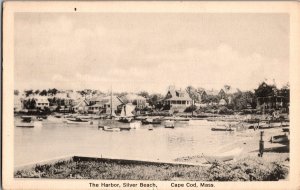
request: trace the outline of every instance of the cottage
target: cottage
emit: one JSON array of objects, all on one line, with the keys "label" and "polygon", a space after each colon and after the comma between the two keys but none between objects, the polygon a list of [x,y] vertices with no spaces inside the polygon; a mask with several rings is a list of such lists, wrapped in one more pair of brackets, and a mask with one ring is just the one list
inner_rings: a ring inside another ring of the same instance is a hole
[{"label": "cottage", "polygon": [[36,108],[38,109],[42,109],[49,108],[49,102],[47,98],[48,97],[42,96],[38,96],[34,98],[36,103]]},{"label": "cottage", "polygon": [[90,113],[105,113],[110,114],[111,112],[111,106],[113,112],[118,111],[121,109],[121,105],[123,105],[122,99],[121,101],[120,98],[116,96],[107,96],[103,97],[101,96],[99,97],[95,97],[89,101],[93,103],[88,107],[89,114]]},{"label": "cottage", "polygon": [[84,99],[84,98],[80,98],[82,99],[79,99],[73,102],[75,103],[72,103],[76,105],[74,106],[73,107],[73,111],[77,113],[87,113],[88,111],[88,104],[87,100]]},{"label": "cottage", "polygon": [[192,100],[186,91],[182,90],[177,90],[173,87],[174,88],[170,87],[168,91],[163,102],[164,104],[165,105],[170,106],[170,109],[176,109],[181,112],[185,110],[185,108],[186,108],[192,105]]}]

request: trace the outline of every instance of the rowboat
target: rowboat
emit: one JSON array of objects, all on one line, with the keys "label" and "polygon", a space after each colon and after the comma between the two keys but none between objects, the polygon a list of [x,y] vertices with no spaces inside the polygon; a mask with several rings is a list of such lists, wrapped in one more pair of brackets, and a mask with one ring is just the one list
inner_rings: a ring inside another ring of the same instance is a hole
[{"label": "rowboat", "polygon": [[153,126],[154,125],[149,125],[148,130],[152,131],[154,129]]},{"label": "rowboat", "polygon": [[79,118],[74,118],[76,119],[67,119],[67,123],[70,124],[74,124],[85,123],[89,122],[87,120],[83,120]]},{"label": "rowboat", "polygon": [[121,131],[128,131],[132,128],[129,126],[123,126],[119,127]]},{"label": "rowboat", "polygon": [[113,127],[105,126],[103,128],[104,131],[113,132],[119,132],[120,130],[120,128]]},{"label": "rowboat", "polygon": [[161,124],[162,121],[160,119],[156,118],[146,118],[148,119],[141,120],[142,124],[146,125],[149,124]]},{"label": "rowboat", "polygon": [[220,162],[224,162],[229,161],[234,159],[241,153],[243,149],[241,148],[235,148],[235,149],[216,155],[204,155],[204,154],[202,155],[209,163],[218,162],[216,161]]},{"label": "rowboat", "polygon": [[219,127],[212,127],[211,130],[214,131],[234,131],[234,129],[231,129],[233,128],[222,126],[224,127],[221,126]]},{"label": "rowboat", "polygon": [[285,135],[282,135],[272,136],[270,140],[271,143],[282,143],[289,142],[289,136],[284,134]]},{"label": "rowboat", "polygon": [[170,120],[166,120],[165,123],[165,128],[174,128],[175,126],[175,124],[173,120],[172,121]]}]

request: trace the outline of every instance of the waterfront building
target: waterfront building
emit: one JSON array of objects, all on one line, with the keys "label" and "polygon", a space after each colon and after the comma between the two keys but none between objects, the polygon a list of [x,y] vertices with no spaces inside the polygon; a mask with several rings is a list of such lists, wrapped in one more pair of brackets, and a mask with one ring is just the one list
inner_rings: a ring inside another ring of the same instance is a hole
[{"label": "waterfront building", "polygon": [[45,108],[49,108],[49,102],[47,96],[36,96],[34,99],[36,103],[36,107],[37,109],[41,109],[44,110]]},{"label": "waterfront building", "polygon": [[163,101],[163,104],[170,107],[170,110],[176,110],[180,112],[182,112],[188,107],[192,105],[192,100],[188,94],[185,90],[176,90],[175,87],[170,87]]},{"label": "waterfront building", "polygon": [[90,100],[91,103],[93,103],[88,106],[88,112],[91,113],[104,113],[111,114],[111,108],[113,112],[117,112],[120,111],[123,104],[122,100],[119,97],[115,96],[97,96],[99,97],[95,97]]}]

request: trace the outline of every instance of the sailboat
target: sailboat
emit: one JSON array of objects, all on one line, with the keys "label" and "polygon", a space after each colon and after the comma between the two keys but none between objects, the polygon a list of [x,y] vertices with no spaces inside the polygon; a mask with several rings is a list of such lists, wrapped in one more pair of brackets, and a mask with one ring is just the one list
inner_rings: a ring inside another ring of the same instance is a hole
[{"label": "sailboat", "polygon": [[117,121],[126,123],[130,123],[132,121],[134,116],[132,112],[134,111],[135,107],[135,106],[131,104],[127,104],[123,106],[121,112],[120,116],[118,118],[117,116]]}]

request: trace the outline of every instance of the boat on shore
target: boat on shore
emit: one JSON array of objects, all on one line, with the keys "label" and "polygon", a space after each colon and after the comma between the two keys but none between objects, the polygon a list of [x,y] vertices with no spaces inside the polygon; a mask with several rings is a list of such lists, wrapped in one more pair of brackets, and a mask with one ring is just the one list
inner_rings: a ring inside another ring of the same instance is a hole
[{"label": "boat on shore", "polygon": [[151,131],[154,129],[153,126],[154,125],[149,125],[148,130]]},{"label": "boat on shore", "polygon": [[240,155],[243,149],[241,148],[236,148],[234,149],[229,151],[214,155],[206,155],[202,154],[202,155],[207,161],[207,162],[211,163],[216,162],[224,162],[228,161],[233,160],[239,155]]},{"label": "boat on shore", "polygon": [[32,121],[32,117],[30,116],[21,116],[21,120],[22,118],[21,122],[17,123],[16,126],[17,127],[29,128],[33,128],[34,126],[34,121]]},{"label": "boat on shore", "polygon": [[271,143],[284,143],[289,142],[289,136],[285,134],[283,135],[272,136],[270,140]]}]

